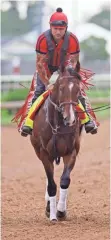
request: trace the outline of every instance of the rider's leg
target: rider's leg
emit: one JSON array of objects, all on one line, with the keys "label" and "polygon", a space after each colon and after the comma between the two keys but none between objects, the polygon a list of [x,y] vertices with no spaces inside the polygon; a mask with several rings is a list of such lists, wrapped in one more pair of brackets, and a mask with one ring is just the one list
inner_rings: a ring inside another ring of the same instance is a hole
[{"label": "rider's leg", "polygon": [[32,101],[32,105],[38,97],[45,91],[45,86],[41,80],[38,74],[37,75],[37,82],[36,87]]},{"label": "rider's leg", "polygon": [[[29,113],[30,114],[35,110],[36,106],[36,104],[34,104],[36,100],[45,90],[45,86],[42,82],[38,74],[37,75],[37,82],[33,98],[32,99],[32,105],[29,111],[28,115],[22,128],[22,130],[21,135],[24,136],[28,136],[26,135],[31,134],[33,126],[32,128],[31,124],[32,125],[31,121],[33,121],[28,118],[29,117]],[[30,124],[29,122],[30,120]]]},{"label": "rider's leg", "polygon": [[97,126],[95,122],[92,118],[90,114],[90,110],[91,110],[89,106],[90,106],[89,100],[88,100],[87,96],[83,96],[82,93],[79,97],[79,99],[83,106],[89,118],[89,121],[84,124],[86,133],[90,133],[89,132],[93,134],[96,134],[97,132]]}]

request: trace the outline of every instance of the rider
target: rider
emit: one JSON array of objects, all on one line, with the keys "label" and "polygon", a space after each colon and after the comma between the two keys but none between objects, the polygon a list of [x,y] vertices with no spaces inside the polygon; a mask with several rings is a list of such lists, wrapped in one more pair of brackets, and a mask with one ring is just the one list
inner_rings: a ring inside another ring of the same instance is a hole
[{"label": "rider", "polygon": [[[68,21],[67,17],[63,12],[61,8],[57,8],[56,12],[51,15],[50,20],[50,30],[48,30],[39,36],[37,41],[36,48],[37,55],[36,59],[37,81],[37,82],[34,94],[32,101],[32,105],[38,97],[45,91],[46,87],[49,83],[49,80],[52,74],[59,69],[60,66],[68,66],[71,75],[73,75],[74,70],[78,71],[78,73],[80,69],[79,56],[80,49],[79,47],[79,43],[77,37],[72,33],[67,31],[68,25]],[[89,114],[89,121],[84,124],[86,132],[89,133],[89,132],[93,134],[98,132],[97,131],[97,127],[95,123],[91,118]],[[28,126],[25,123],[22,129],[22,133],[26,135],[31,134],[32,129]],[[87,106],[85,97],[84,97],[81,92],[80,99],[80,100],[85,109],[86,113],[87,111]]]}]

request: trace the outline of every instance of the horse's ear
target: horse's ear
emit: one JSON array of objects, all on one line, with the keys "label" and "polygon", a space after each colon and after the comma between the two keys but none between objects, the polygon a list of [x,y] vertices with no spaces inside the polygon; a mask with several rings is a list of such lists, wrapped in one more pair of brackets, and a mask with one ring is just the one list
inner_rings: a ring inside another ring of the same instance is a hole
[{"label": "horse's ear", "polygon": [[76,66],[75,71],[78,72],[80,71],[80,62],[78,60]]}]

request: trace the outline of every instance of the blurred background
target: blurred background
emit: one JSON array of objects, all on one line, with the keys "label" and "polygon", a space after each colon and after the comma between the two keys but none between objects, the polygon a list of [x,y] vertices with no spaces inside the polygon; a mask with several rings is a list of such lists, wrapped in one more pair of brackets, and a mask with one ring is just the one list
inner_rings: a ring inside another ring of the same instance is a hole
[{"label": "blurred background", "polygon": [[[109,103],[110,87],[110,41],[111,37],[110,28],[110,0],[97,0],[95,5],[95,1],[83,0],[70,0],[66,1],[62,0],[22,1],[4,1],[2,0],[0,8],[1,14],[1,84],[2,118],[2,124],[8,124],[15,113],[22,105],[27,95],[33,75],[35,71],[35,58],[36,56],[35,47],[38,36],[49,28],[49,19],[51,15],[55,11],[57,7],[62,7],[65,14],[67,14],[69,21],[69,25],[68,30],[72,31],[78,38],[80,42],[80,58],[81,66],[96,72],[92,82],[95,86],[88,91],[88,95],[94,107],[104,105]],[[100,118],[104,118],[109,116],[109,110],[105,111],[98,112]]]}]

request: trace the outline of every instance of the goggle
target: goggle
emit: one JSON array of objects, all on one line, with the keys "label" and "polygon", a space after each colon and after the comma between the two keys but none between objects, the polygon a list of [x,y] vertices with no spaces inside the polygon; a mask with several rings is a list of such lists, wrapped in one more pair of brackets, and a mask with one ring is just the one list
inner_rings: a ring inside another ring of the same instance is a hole
[{"label": "goggle", "polygon": [[67,25],[68,24],[64,21],[54,21],[49,23],[52,24],[50,25],[57,27],[55,26],[66,27]]}]

